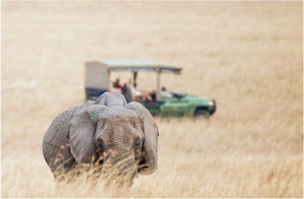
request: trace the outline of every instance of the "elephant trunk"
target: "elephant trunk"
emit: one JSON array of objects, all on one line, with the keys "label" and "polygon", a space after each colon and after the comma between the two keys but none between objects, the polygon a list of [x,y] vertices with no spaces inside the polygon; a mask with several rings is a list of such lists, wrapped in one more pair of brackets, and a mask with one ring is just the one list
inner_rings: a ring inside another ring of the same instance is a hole
[{"label": "elephant trunk", "polygon": [[102,170],[103,177],[105,185],[116,185],[121,186],[123,185],[132,186],[134,178],[138,175],[137,172],[137,168],[135,160],[135,157],[133,153],[124,153],[113,152],[109,153],[104,153],[104,160]]}]

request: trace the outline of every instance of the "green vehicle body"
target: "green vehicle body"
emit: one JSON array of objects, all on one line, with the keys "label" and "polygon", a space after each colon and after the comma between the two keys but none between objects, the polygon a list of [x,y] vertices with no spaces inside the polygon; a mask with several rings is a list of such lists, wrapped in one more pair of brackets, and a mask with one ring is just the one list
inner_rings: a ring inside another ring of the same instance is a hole
[{"label": "green vehicle body", "polygon": [[[164,98],[160,99],[156,104],[152,104],[142,103],[150,112],[153,115],[164,117],[188,117],[199,116],[208,117],[213,114],[214,114],[216,109],[215,102],[214,100],[198,97],[191,95],[182,95],[182,97]],[[199,109],[201,113],[203,112],[203,114],[197,114],[196,116],[196,114]],[[209,105],[212,104],[212,106]]]},{"label": "green vehicle body", "polygon": [[[93,60],[85,63],[85,84],[86,100],[95,100],[105,92],[110,92],[110,84],[111,86],[110,77],[111,73],[118,71],[132,72],[133,78],[133,82],[136,82],[138,72],[156,72],[157,78],[157,88],[154,99],[150,102],[141,102],[150,112],[153,115],[164,117],[205,117],[207,118],[216,112],[216,104],[215,100],[208,99],[186,94],[176,94],[172,93],[173,97],[167,98],[162,98],[161,93],[160,74],[167,73],[180,74],[182,67],[165,64],[153,61],[129,60]],[[128,102],[133,101],[128,94],[122,93]]]}]

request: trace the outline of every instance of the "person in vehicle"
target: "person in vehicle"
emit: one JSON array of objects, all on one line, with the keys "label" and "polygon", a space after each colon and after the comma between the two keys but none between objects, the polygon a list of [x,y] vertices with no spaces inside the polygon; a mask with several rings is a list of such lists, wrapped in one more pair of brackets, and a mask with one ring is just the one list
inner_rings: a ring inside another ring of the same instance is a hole
[{"label": "person in vehicle", "polygon": [[162,87],[161,96],[161,98],[169,98],[173,97],[173,95],[167,92],[166,93],[166,88],[164,87]]},{"label": "person in vehicle", "polygon": [[120,80],[118,77],[114,83],[113,81],[113,87],[121,91],[119,92],[122,93],[122,89],[124,88],[120,85]]},{"label": "person in vehicle", "polygon": [[152,97],[152,102],[156,102],[157,101],[156,96],[156,91],[154,90],[150,93],[151,99]]},{"label": "person in vehicle", "polygon": [[152,100],[151,96],[147,93],[141,92],[136,90],[137,85],[135,82],[133,87],[131,83],[130,88],[132,92],[132,94],[134,97],[132,98],[141,97],[143,101],[152,101]]},{"label": "person in vehicle", "polygon": [[132,100],[132,93],[130,87],[127,86],[127,83],[125,83],[123,84],[122,93],[126,99],[127,103],[131,102]]},{"label": "person in vehicle", "polygon": [[122,90],[118,88],[115,87],[115,82],[112,82],[112,84],[110,84],[109,91],[112,93],[122,93]]}]

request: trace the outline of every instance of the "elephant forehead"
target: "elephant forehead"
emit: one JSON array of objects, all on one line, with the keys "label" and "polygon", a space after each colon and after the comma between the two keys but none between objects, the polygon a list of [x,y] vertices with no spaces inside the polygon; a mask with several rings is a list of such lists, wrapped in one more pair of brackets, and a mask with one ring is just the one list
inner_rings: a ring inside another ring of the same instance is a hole
[{"label": "elephant forehead", "polygon": [[141,122],[135,117],[113,117],[109,118],[107,117],[105,118],[99,118],[98,125],[97,125],[99,129],[112,129],[110,130],[117,129],[121,129],[119,128],[128,129],[134,129],[139,130],[141,126],[140,127]]},{"label": "elephant forehead", "polygon": [[108,147],[114,146],[116,147],[118,146],[124,148],[128,148],[131,144],[132,143],[134,138],[136,135],[134,130],[125,124],[119,125],[114,124],[116,123],[109,123],[111,124],[107,124],[106,127],[102,133],[97,136],[98,137],[100,136],[104,141]]},{"label": "elephant forehead", "polygon": [[107,144],[107,146],[122,146],[128,147],[132,143],[134,138],[138,136],[139,128],[134,128],[133,124],[134,125],[137,126],[138,124],[139,123],[135,121],[130,123],[125,117],[121,120],[117,118],[112,119],[108,120],[100,125],[100,133],[96,135],[98,137],[100,136]]},{"label": "elephant forehead", "polygon": [[140,119],[138,115],[133,111],[128,110],[126,111],[123,110],[119,112],[117,111],[109,111],[105,112],[99,116],[99,123],[101,124],[100,128],[107,126],[107,128],[122,127],[126,127],[131,126],[131,127],[136,129],[140,129],[141,120]]},{"label": "elephant forehead", "polygon": [[109,123],[113,125],[115,126],[113,127],[131,127],[135,129],[139,129],[139,120],[135,117],[119,117],[117,118],[118,117],[110,119]]}]

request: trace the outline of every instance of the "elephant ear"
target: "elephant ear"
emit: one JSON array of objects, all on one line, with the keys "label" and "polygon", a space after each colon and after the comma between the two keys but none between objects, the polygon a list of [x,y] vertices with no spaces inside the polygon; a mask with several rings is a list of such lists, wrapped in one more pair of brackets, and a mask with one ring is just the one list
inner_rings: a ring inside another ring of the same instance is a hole
[{"label": "elephant ear", "polygon": [[95,102],[95,104],[104,105],[108,107],[115,106],[125,106],[127,103],[125,98],[122,94],[116,93],[104,92],[100,97],[99,96]]},{"label": "elephant ear", "polygon": [[158,158],[157,159],[158,138],[159,134],[157,125],[156,124],[154,120],[154,119],[150,113],[144,106],[137,102],[132,102],[128,104],[125,106],[137,112],[140,116],[143,123],[144,128],[145,140],[143,147],[143,160],[140,162],[139,167],[139,173],[143,175],[148,175],[153,173],[157,168],[157,164]]},{"label": "elephant ear", "polygon": [[94,136],[99,113],[108,107],[101,105],[92,105],[88,107],[75,114],[70,123],[69,130],[69,141],[72,155],[73,155],[77,162],[80,166],[84,164],[90,164],[93,160],[91,159],[96,158],[96,148],[94,140]]}]

